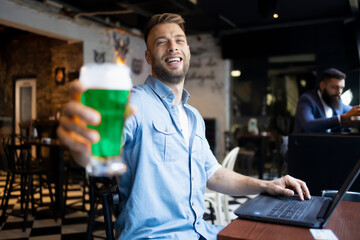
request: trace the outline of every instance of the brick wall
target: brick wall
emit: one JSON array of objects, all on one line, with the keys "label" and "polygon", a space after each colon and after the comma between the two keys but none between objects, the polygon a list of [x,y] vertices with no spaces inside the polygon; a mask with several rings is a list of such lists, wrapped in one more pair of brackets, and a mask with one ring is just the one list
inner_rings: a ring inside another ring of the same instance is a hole
[{"label": "brick wall", "polygon": [[[0,103],[0,116],[7,117],[14,117],[14,88],[16,79],[25,78],[36,78],[37,82],[37,118],[47,118],[50,116],[55,116],[57,110],[62,108],[69,99],[68,91],[69,83],[68,73],[78,72],[83,63],[83,47],[82,43],[74,43],[70,44],[66,42],[29,33],[23,32],[21,34],[1,36],[0,41]],[[57,85],[55,82],[55,68],[65,68],[65,81],[64,85]]]}]

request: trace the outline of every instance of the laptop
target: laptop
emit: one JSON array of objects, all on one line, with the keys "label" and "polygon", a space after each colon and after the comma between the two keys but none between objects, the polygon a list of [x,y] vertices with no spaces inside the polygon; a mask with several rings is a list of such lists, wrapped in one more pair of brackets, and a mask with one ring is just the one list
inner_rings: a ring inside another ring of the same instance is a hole
[{"label": "laptop", "polygon": [[360,158],[344,182],[334,199],[324,197],[312,196],[311,200],[307,200],[301,201],[298,196],[286,197],[288,196],[273,196],[261,194],[246,203],[235,210],[234,212],[239,218],[243,219],[254,220],[273,223],[290,225],[313,228],[323,228],[327,223],[330,217],[353,183],[356,179],[360,172]]}]

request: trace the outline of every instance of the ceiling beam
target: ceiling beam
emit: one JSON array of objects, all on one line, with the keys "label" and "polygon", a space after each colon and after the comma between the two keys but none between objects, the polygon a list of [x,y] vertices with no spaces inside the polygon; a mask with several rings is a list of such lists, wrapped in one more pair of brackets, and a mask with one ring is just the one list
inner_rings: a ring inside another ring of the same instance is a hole
[{"label": "ceiling beam", "polygon": [[312,19],[308,20],[298,21],[283,23],[274,24],[270,24],[259,26],[240,28],[233,29],[221,31],[220,35],[229,35],[243,33],[253,31],[257,31],[273,29],[286,28],[294,27],[299,26],[312,25],[325,23],[332,22],[344,22],[351,21],[355,19],[355,16],[341,16],[339,17],[326,18],[318,19]]}]

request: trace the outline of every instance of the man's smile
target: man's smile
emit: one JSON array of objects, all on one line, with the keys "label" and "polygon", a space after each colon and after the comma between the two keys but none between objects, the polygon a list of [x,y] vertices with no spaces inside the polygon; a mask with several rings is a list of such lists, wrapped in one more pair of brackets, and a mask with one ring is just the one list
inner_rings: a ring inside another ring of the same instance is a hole
[{"label": "man's smile", "polygon": [[168,64],[166,65],[175,66],[182,62],[183,58],[182,60],[182,57],[176,56],[172,56],[171,57],[167,57],[165,58],[165,62]]}]

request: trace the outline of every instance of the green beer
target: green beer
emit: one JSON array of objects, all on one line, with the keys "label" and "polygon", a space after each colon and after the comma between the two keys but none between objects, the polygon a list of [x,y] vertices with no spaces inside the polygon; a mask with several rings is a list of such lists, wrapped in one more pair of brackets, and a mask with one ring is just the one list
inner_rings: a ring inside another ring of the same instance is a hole
[{"label": "green beer", "polygon": [[80,75],[80,82],[82,82],[86,89],[81,96],[81,102],[85,105],[95,109],[101,113],[101,122],[98,126],[88,125],[87,127],[97,130],[100,135],[100,141],[96,143],[92,144],[92,153],[90,161],[86,167],[86,171],[91,175],[96,176],[111,176],[123,174],[126,169],[126,167],[121,158],[121,140],[125,117],[125,111],[128,100],[130,90],[132,86],[129,67],[118,65],[114,63],[105,63],[101,64],[87,64],[81,68]]},{"label": "green beer", "polygon": [[92,155],[99,157],[99,161],[106,161],[106,157],[112,157],[120,155],[121,139],[125,116],[124,117],[126,105],[128,100],[129,90],[115,90],[93,89],[89,89],[82,94],[81,98],[81,102],[85,105],[93,108],[100,112],[102,119],[100,125],[96,126],[88,125],[88,127],[97,130],[100,134],[100,141],[92,145]]}]

